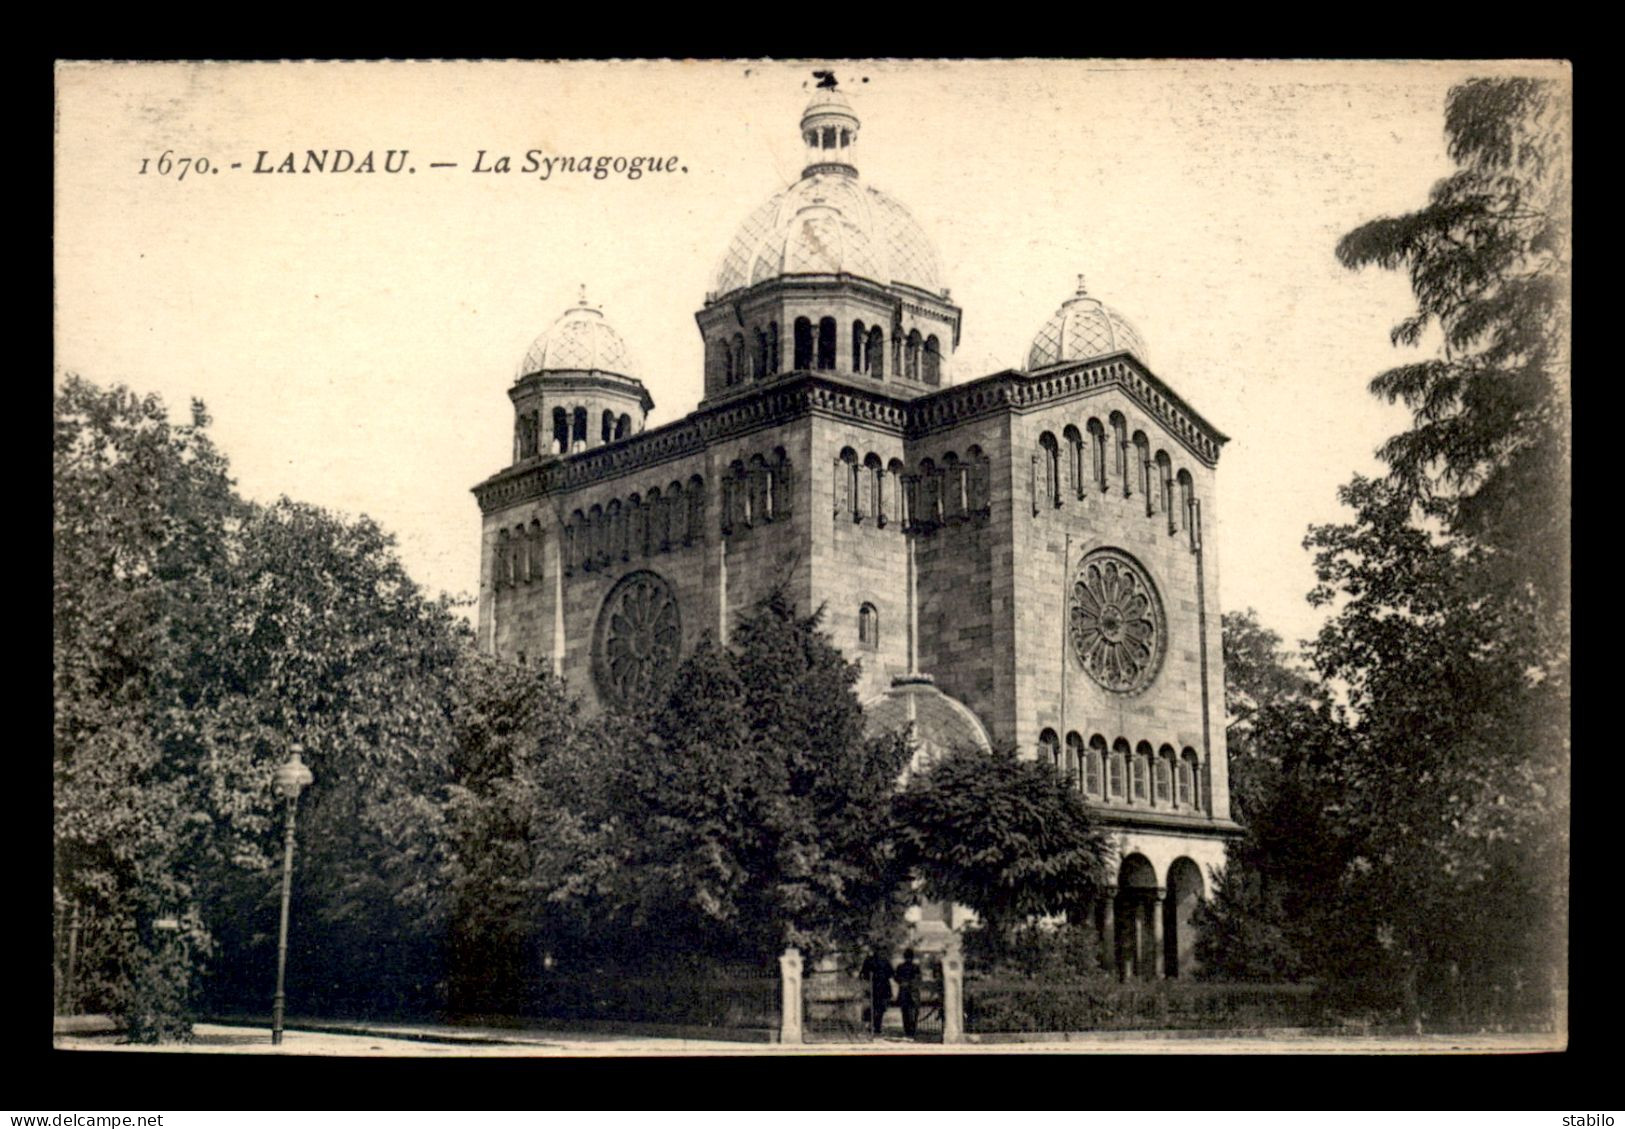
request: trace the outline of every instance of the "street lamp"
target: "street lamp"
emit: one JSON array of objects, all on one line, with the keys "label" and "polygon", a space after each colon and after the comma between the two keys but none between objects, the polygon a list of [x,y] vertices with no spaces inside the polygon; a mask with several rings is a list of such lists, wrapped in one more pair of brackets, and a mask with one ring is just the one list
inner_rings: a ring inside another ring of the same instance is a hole
[{"label": "street lamp", "polygon": [[287,814],[285,836],[276,986],[273,1007],[272,1044],[281,1044],[285,997],[284,986],[296,810],[297,801],[303,789],[313,782],[313,775],[301,760],[302,746],[293,744],[289,761],[278,768],[274,776],[275,789],[287,800]]}]

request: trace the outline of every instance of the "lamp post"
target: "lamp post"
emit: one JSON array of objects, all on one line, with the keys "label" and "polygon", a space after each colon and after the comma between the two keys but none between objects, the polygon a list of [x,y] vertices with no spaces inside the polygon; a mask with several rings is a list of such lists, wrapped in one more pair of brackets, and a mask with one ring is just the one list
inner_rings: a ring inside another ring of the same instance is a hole
[{"label": "lamp post", "polygon": [[300,794],[313,780],[313,775],[301,760],[302,747],[296,744],[291,747],[289,760],[276,770],[274,781],[277,792],[288,800],[285,835],[276,985],[273,1007],[272,1045],[281,1044],[285,997],[284,989],[292,866],[295,836],[296,805]]}]

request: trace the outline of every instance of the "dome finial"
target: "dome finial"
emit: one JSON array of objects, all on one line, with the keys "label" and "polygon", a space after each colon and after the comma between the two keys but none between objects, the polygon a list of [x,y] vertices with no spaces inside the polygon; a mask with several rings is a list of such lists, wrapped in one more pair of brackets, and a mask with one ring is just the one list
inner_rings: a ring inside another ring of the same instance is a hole
[{"label": "dome finial", "polygon": [[1083,273],[1077,274],[1077,286],[1076,297],[1082,297],[1087,295],[1085,283],[1085,277]]},{"label": "dome finial", "polygon": [[579,286],[578,305],[587,308],[590,304],[587,297],[587,288],[583,282]]},{"label": "dome finial", "polygon": [[816,70],[811,73],[817,81],[813,94],[801,117],[800,128],[807,151],[803,177],[825,172],[856,176],[852,154],[860,124],[845,95],[839,91],[836,76],[832,70]]}]

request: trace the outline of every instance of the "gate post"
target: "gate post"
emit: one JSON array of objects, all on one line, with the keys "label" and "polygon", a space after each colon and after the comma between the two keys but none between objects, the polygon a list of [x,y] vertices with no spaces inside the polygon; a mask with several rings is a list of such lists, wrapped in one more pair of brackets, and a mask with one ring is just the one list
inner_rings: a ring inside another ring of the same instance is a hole
[{"label": "gate post", "polygon": [[802,977],[803,959],[796,946],[789,946],[779,958],[781,974],[781,1008],[780,1043],[803,1043],[802,1002]]},{"label": "gate post", "polygon": [[963,957],[960,935],[956,932],[950,935],[942,963],[943,976],[942,993],[943,1043],[948,1044],[964,1043]]}]

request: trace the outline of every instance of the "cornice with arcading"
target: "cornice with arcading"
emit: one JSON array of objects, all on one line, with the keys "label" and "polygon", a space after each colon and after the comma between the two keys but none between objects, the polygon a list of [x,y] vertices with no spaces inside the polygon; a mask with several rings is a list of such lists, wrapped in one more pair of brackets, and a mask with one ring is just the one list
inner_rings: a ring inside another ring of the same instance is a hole
[{"label": "cornice with arcading", "polygon": [[1200,417],[1158,379],[1140,369],[1127,353],[1112,357],[1061,368],[1038,375],[1010,370],[938,392],[910,403],[907,434],[911,438],[922,437],[930,432],[1008,409],[1027,411],[1113,385],[1119,387],[1206,466],[1215,467],[1221,446],[1229,439]]}]

